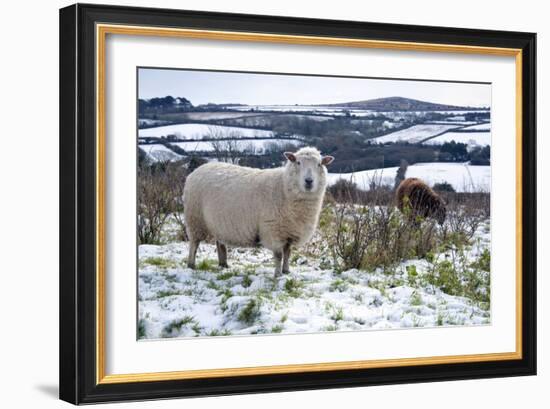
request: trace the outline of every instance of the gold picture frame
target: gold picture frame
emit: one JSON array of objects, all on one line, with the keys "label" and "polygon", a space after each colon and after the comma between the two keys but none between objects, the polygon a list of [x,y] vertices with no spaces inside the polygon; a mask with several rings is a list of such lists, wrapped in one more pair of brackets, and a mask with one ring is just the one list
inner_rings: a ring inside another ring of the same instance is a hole
[{"label": "gold picture frame", "polygon": [[[434,42],[417,41],[413,33],[422,32],[422,28],[412,27],[402,37],[410,36],[411,40],[392,39],[392,25],[381,26],[379,38],[364,38],[366,34],[358,30],[357,37],[342,37],[330,22],[316,22],[318,34],[286,34],[284,27],[295,29],[299,19],[272,18],[279,32],[272,27],[265,32],[227,29],[214,18],[211,27],[197,28],[194,22],[204,16],[187,12],[175,12],[172,23],[166,26],[160,11],[150,9],[115,8],[96,6],[72,6],[61,11],[62,27],[61,36],[73,36],[71,46],[62,51],[61,59],[77,65],[76,50],[94,58],[86,74],[77,75],[75,70],[75,83],[86,80],[87,102],[91,95],[95,101],[92,108],[95,114],[95,127],[92,144],[96,153],[93,157],[93,182],[90,188],[96,191],[93,217],[95,229],[94,239],[93,300],[87,299],[87,311],[93,303],[95,316],[86,321],[87,327],[92,322],[95,334],[92,352],[90,340],[79,357],[70,347],[61,358],[74,363],[73,371],[86,371],[72,380],[68,370],[62,371],[61,398],[74,403],[169,396],[186,396],[209,393],[202,388],[188,388],[184,381],[234,379],[248,379],[248,391],[262,390],[262,383],[254,388],[254,381],[266,376],[283,376],[319,374],[328,379],[339,371],[362,371],[406,368],[410,370],[420,366],[449,367],[456,365],[477,365],[480,375],[484,368],[499,375],[503,361],[509,373],[534,373],[534,322],[533,318],[534,248],[525,255],[525,249],[532,241],[534,230],[532,208],[526,209],[524,205],[534,193],[534,169],[525,166],[525,158],[533,157],[534,131],[534,98],[532,88],[534,80],[534,34],[502,32],[499,44],[485,44],[493,42],[485,32],[463,32],[458,29],[441,29],[427,36]],[[516,70],[516,130],[516,317],[516,339],[515,352],[446,356],[286,365],[144,373],[106,374],[105,313],[105,143],[106,133],[105,42],[109,35],[147,36],[304,45],[314,45],[395,50],[477,54],[515,57]],[[71,126],[78,122],[78,106],[67,98],[80,92],[78,88],[61,91],[62,115],[72,118]],[[140,395],[137,389],[141,383],[156,384],[175,381],[182,383],[173,387],[172,395],[160,390],[147,396]],[[62,308],[75,320],[83,306],[77,299],[67,302],[62,291]],[[61,280],[67,280],[68,274],[73,277],[72,289],[77,290],[79,272],[62,265]],[[89,137],[71,132],[69,125],[60,135],[77,146],[79,138]],[[71,330],[78,324],[72,323],[62,329],[62,345],[75,339]],[[68,188],[61,196],[76,209],[82,207]],[[62,240],[77,240],[72,230],[62,221]],[[62,170],[76,172],[72,158],[62,156]],[[445,37],[454,30],[462,35],[462,43],[449,43]],[[93,355],[93,369],[76,365],[85,353],[88,365]],[[460,377],[460,372],[433,375],[449,379]],[[144,18],[158,20],[156,25],[139,23]],[[87,34],[84,40],[77,38],[77,27]],[[367,23],[356,23],[366,31],[373,31]],[[259,24],[254,16],[247,16],[251,25]],[[75,388],[75,383],[84,382],[88,387]],[[236,16],[226,15],[227,26]],[[330,383],[318,381],[319,388]],[[231,392],[220,387],[219,393]],[[180,18],[180,28],[173,22]],[[126,12],[124,19],[116,14]],[[89,271],[86,281],[91,282]]]}]

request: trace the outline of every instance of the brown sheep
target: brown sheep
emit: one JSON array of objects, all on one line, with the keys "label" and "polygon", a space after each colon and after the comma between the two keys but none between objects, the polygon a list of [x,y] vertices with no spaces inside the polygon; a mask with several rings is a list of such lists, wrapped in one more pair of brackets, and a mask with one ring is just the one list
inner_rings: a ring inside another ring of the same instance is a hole
[{"label": "brown sheep", "polygon": [[435,219],[442,226],[446,217],[446,205],[442,198],[420,179],[416,178],[407,178],[400,183],[396,191],[397,206],[403,214],[407,214],[418,224],[417,218],[420,217],[424,219],[430,217]]}]

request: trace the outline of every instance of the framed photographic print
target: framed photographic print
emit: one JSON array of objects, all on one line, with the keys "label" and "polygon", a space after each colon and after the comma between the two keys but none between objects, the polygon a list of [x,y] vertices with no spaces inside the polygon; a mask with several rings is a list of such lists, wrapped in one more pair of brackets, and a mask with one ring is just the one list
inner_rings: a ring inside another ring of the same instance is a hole
[{"label": "framed photographic print", "polygon": [[60,398],[74,404],[113,401],[313,389],[536,374],[536,279],[535,34],[526,33],[91,5],[74,5],[60,10],[60,352]]}]

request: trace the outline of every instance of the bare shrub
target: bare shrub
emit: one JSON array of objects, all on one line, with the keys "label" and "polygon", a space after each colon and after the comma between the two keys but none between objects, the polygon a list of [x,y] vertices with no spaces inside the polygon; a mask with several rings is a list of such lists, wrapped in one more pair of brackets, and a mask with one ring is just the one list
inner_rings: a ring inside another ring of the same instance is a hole
[{"label": "bare shrub", "polygon": [[445,200],[447,203],[447,221],[445,224],[443,233],[445,237],[452,241],[459,241],[470,240],[474,235],[481,224],[490,217],[490,194],[482,191],[472,192],[448,193],[444,195]]},{"label": "bare shrub", "polygon": [[153,244],[161,242],[162,229],[171,213],[174,214],[174,218],[181,217],[176,215],[182,214],[183,210],[182,194],[186,170],[178,163],[162,162],[158,162],[151,166],[143,166],[138,168],[138,236],[140,244]]},{"label": "bare shrub", "polygon": [[423,257],[429,252],[434,251],[438,244],[438,228],[433,221],[427,220],[419,224],[412,223],[395,208],[391,206],[376,206],[360,205],[349,203],[336,203],[331,209],[333,215],[324,233],[328,236],[329,248],[332,252],[335,266],[344,270],[353,268],[371,270],[380,267],[385,270],[404,260],[419,257]]},{"label": "bare shrub", "polygon": [[328,191],[337,202],[341,202],[345,203],[350,202],[356,203],[360,202],[361,196],[364,196],[365,192],[359,189],[356,183],[350,180],[344,179],[340,179],[328,188]]},{"label": "bare shrub", "polygon": [[415,258],[426,258],[431,254],[446,250],[450,246],[454,248],[470,243],[477,229],[488,218],[488,193],[445,193],[445,199],[448,204],[447,219],[442,226],[438,226],[435,220],[410,214],[411,209],[406,205],[401,213],[394,205],[393,199],[388,199],[388,188],[383,186],[379,187],[371,183],[371,189],[367,192],[358,189],[355,183],[348,181],[340,181],[330,189],[330,200],[326,201],[321,228],[323,234],[327,239],[328,248],[332,253],[334,266],[339,269],[361,268],[368,270],[382,268],[386,271],[404,260]]},{"label": "bare shrub", "polygon": [[352,202],[358,204],[377,206],[386,206],[392,204],[394,194],[390,186],[382,183],[382,174],[375,174],[368,178],[368,190],[364,190],[358,186],[353,177],[350,179],[340,179],[326,190],[328,191],[338,203]]},{"label": "bare shrub", "polygon": [[360,268],[363,262],[363,258],[372,239],[372,230],[370,227],[370,208],[363,206],[353,207],[346,203],[335,207],[333,240],[332,247],[335,260],[340,259],[343,264],[343,269]]}]

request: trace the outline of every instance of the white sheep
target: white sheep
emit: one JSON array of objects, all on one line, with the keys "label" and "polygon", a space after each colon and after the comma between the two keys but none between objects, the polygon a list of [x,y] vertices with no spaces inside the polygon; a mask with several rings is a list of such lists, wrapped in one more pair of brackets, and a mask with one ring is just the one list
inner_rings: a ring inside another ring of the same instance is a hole
[{"label": "white sheep", "polygon": [[281,273],[288,273],[291,246],[300,246],[309,241],[317,225],[326,187],[326,166],[335,159],[331,156],[321,156],[317,148],[305,147],[295,153],[285,152],[286,164],[281,168],[262,170],[225,163],[211,162],[199,167],[188,176],[184,189],[185,221],[190,243],[188,261],[188,266],[194,269],[197,249],[200,242],[209,238],[216,240],[219,263],[220,267],[227,267],[227,246],[249,247],[262,246],[273,251],[275,263],[275,278]]}]

